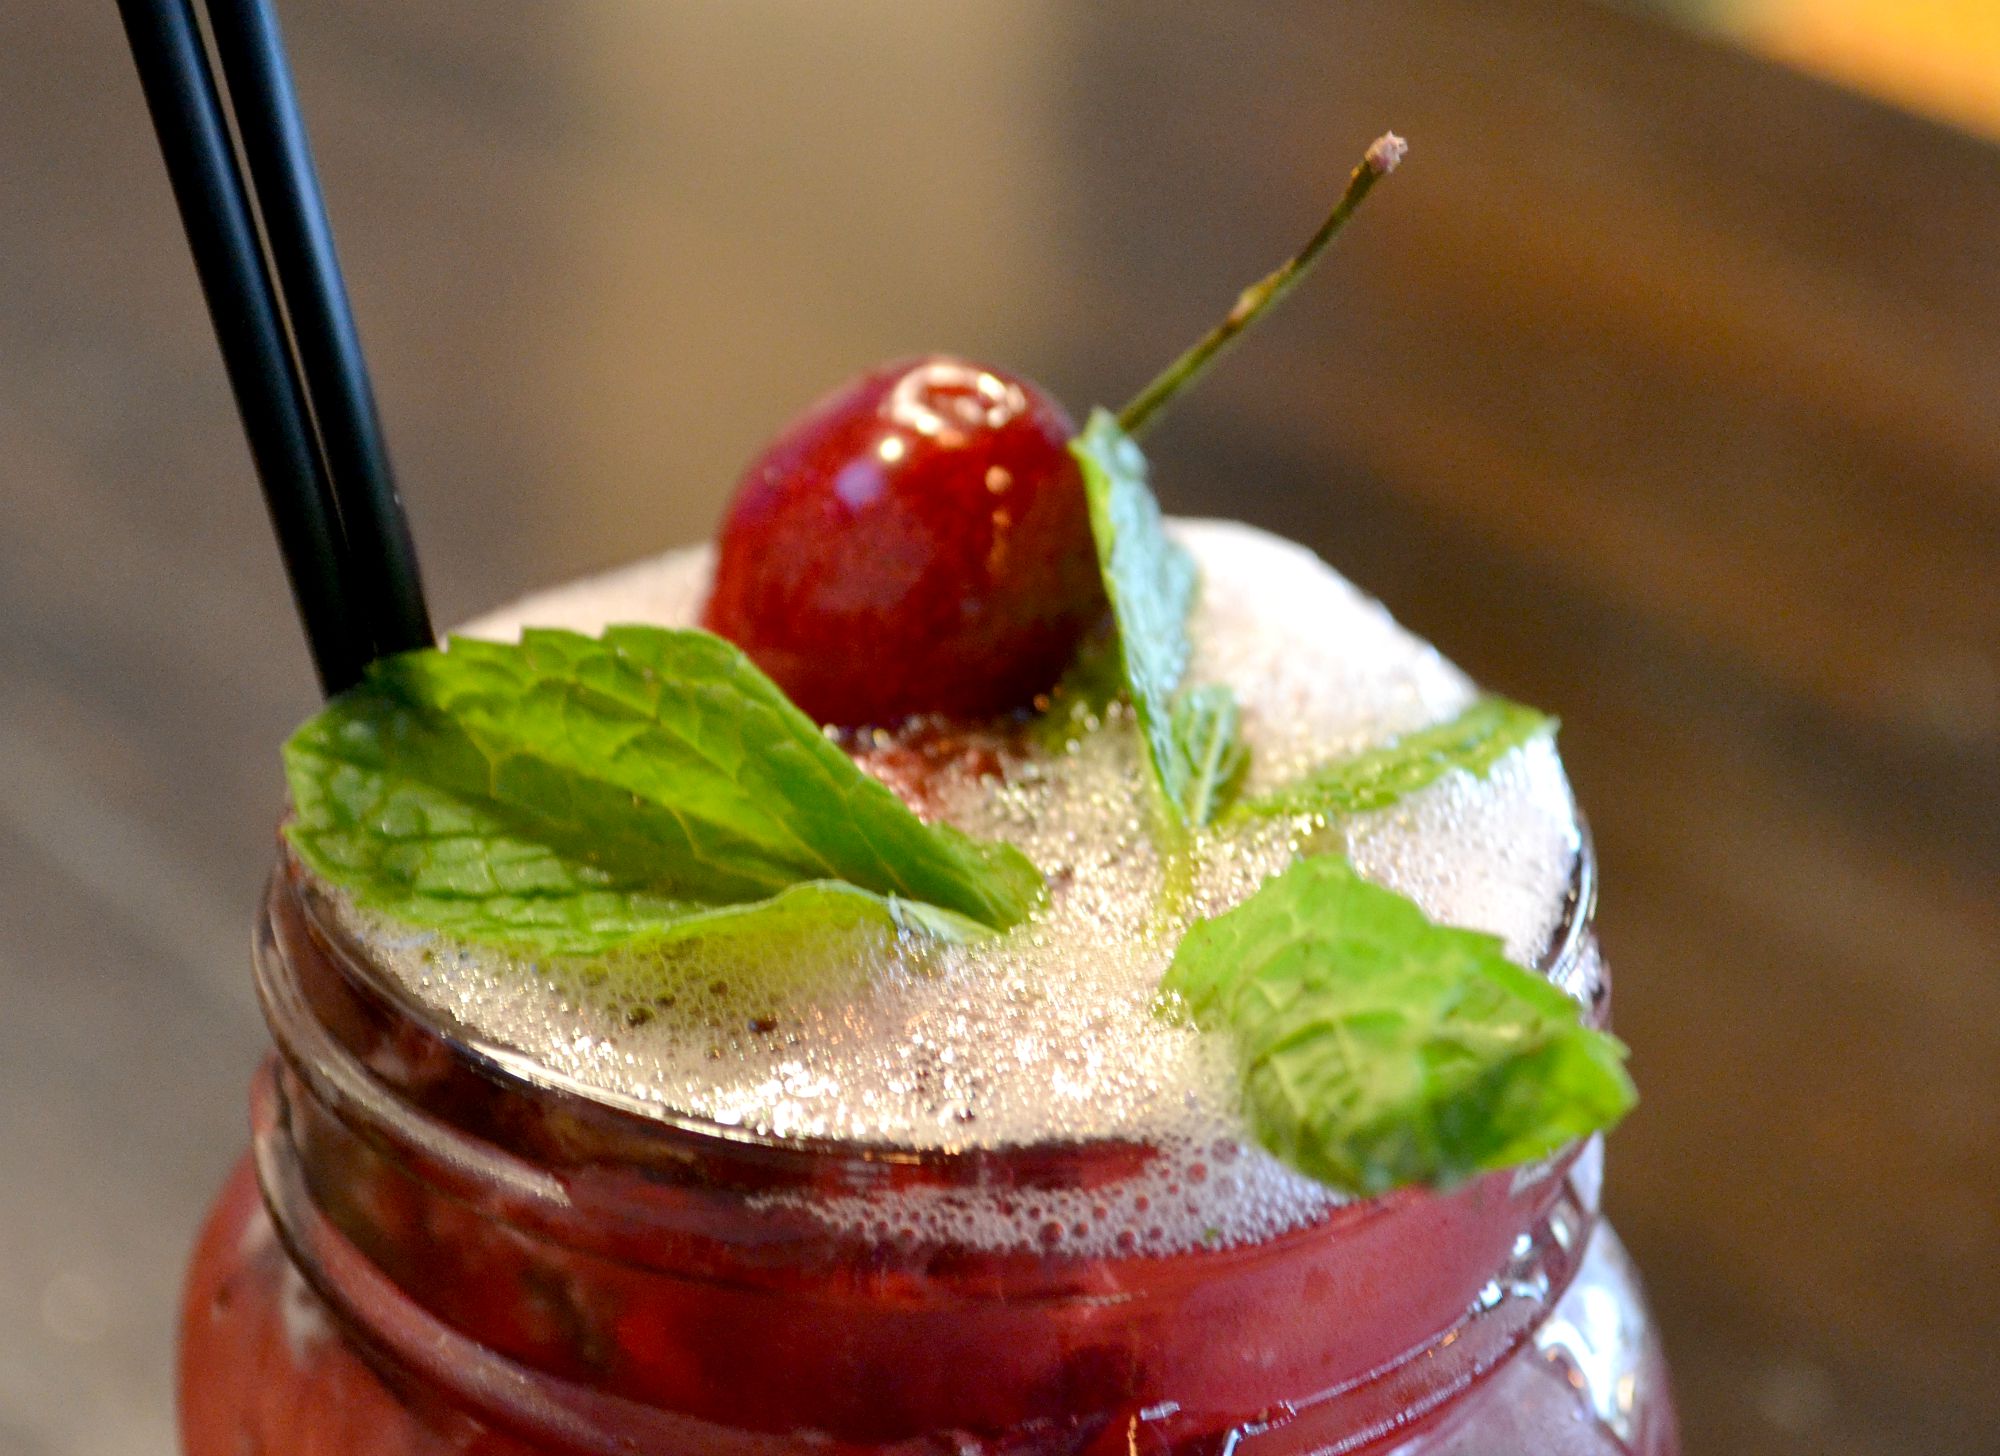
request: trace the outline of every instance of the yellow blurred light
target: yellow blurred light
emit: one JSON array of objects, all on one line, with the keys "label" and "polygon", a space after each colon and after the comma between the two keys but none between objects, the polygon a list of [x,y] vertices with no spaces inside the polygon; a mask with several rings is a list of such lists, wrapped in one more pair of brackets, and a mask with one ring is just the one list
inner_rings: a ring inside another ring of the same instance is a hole
[{"label": "yellow blurred light", "polygon": [[1722,23],[1752,47],[1781,60],[1990,136],[2000,137],[2000,0],[1742,0],[1723,12]]}]

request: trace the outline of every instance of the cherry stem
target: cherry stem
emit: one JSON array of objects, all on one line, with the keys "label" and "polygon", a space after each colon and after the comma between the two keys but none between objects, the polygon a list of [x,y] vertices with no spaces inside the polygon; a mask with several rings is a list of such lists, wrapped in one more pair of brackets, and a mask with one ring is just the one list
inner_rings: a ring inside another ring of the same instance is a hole
[{"label": "cherry stem", "polygon": [[1137,438],[1172,400],[1201,376],[1243,331],[1281,300],[1304,276],[1380,178],[1395,168],[1407,151],[1407,144],[1393,133],[1387,133],[1372,143],[1354,170],[1341,197],[1303,248],[1274,272],[1242,291],[1228,315],[1198,342],[1169,365],[1118,413],[1118,423],[1127,434]]}]

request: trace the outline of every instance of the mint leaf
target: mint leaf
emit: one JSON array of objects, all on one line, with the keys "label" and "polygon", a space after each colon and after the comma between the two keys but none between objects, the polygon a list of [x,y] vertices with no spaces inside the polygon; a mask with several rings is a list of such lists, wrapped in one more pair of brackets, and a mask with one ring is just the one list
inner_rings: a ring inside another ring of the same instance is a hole
[{"label": "mint leaf", "polygon": [[1451,1185],[1479,1173],[1533,1160],[1617,1121],[1636,1101],[1617,1039],[1582,1024],[1577,1004],[1538,975],[1508,962],[1496,937],[1434,924],[1413,901],[1367,882],[1337,856],[1302,860],[1271,880],[1245,903],[1188,931],[1161,985],[1200,1027],[1232,1037],[1238,1052],[1247,1114],[1258,1142],[1285,1162],[1334,1188],[1371,1196],[1405,1184]]},{"label": "mint leaf", "polygon": [[[654,952],[694,941],[711,951],[735,949],[752,966],[774,946],[795,944],[809,936],[838,937],[867,929],[892,935],[918,935],[941,943],[963,944],[990,935],[988,927],[937,906],[886,896],[839,881],[809,881],[787,889],[768,899],[693,911],[673,919],[637,923],[632,933],[591,948],[590,955],[616,951]],[[573,940],[550,953],[584,954]]]},{"label": "mint leaf", "polygon": [[1191,651],[1185,625],[1195,599],[1197,571],[1190,553],[1166,536],[1161,511],[1146,482],[1146,462],[1137,445],[1101,407],[1092,413],[1082,434],[1069,445],[1083,473],[1100,567],[1116,621],[1125,675],[1155,771],[1170,800],[1179,803],[1183,766],[1174,749],[1170,724],[1172,699],[1179,688]]},{"label": "mint leaf", "polygon": [[735,648],[706,632],[614,626],[600,640],[565,631],[530,630],[518,645],[454,639],[448,651],[423,650],[373,664],[362,684],[336,699],[292,736],[284,752],[296,812],[286,831],[304,863],[366,907],[454,935],[556,954],[583,954],[727,929],[773,931],[820,912],[865,913],[884,924],[958,936],[1019,923],[1041,899],[1041,876],[1017,850],[923,823],[888,789],[864,773]]},{"label": "mint leaf", "polygon": [[1388,745],[1327,764],[1272,793],[1235,805],[1231,817],[1264,817],[1311,813],[1335,816],[1356,814],[1383,808],[1460,768],[1482,778],[1506,753],[1558,728],[1556,720],[1506,699],[1488,695],[1449,721],[1408,733]]},{"label": "mint leaf", "polygon": [[1248,751],[1239,739],[1240,715],[1234,693],[1224,684],[1209,684],[1184,692],[1174,704],[1170,726],[1177,756],[1186,766],[1187,777],[1182,805],[1187,822],[1198,827],[1211,821],[1248,766]]},{"label": "mint leaf", "polygon": [[1102,576],[1116,623],[1124,672],[1155,781],[1176,829],[1206,824],[1242,768],[1233,696],[1225,684],[1206,687],[1201,703],[1182,709],[1178,699],[1191,650],[1186,627],[1197,589],[1197,570],[1190,554],[1166,535],[1160,509],[1147,484],[1144,454],[1107,411],[1097,408],[1070,449],[1082,469]]}]

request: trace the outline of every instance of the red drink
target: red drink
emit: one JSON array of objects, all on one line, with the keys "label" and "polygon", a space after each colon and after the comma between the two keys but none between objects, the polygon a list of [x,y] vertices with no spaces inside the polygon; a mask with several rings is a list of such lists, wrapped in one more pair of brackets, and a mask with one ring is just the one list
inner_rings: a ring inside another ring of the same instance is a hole
[{"label": "red drink", "polygon": [[[879,775],[961,830],[1018,844],[1048,876],[1049,901],[1026,927],[912,963],[849,956],[866,974],[774,1016],[702,959],[568,982],[532,962],[478,957],[365,920],[287,857],[274,877],[258,942],[258,983],[278,1050],[256,1084],[254,1160],[232,1178],[198,1249],[186,1299],[182,1378],[185,1456],[429,1456],[433,1453],[1215,1453],[1398,1452],[1410,1456],[1675,1456],[1676,1441],[1660,1356],[1630,1266],[1597,1215],[1598,1141],[1451,1188],[1347,1200],[1250,1142],[1209,1034],[1157,1014],[1165,862],[1148,838],[1134,729],[1115,714],[1060,754],[993,732],[891,735],[855,745]],[[1554,749],[1543,736],[1480,776],[1461,774],[1372,814],[1218,828],[1179,890],[1184,914],[1225,914],[1301,853],[1339,852],[1448,922],[1485,927],[1603,1022],[1610,994],[1590,930],[1593,868]],[[1236,526],[1183,526],[1204,567],[1196,665],[1237,685],[1257,772],[1270,781],[1463,710],[1471,685],[1305,552]],[[607,620],[688,621],[701,596],[706,558],[686,553],[525,605],[519,614],[593,631]]]},{"label": "red drink", "polygon": [[[934,1156],[759,1138],[622,1110],[436,1025],[346,942],[290,867],[275,879],[259,942],[259,984],[280,1050],[256,1086],[256,1159],[280,1238],[245,1163],[231,1179],[203,1237],[187,1292],[181,1391],[186,1456],[425,1456],[434,1453],[1002,1451],[1388,1451],[1496,1456],[1675,1452],[1663,1367],[1629,1265],[1596,1214],[1596,1144],[1544,1168],[1491,1175],[1447,1195],[1406,1189],[1248,1247],[1090,1258],[952,1247],[898,1230],[837,1234],[784,1196],[978,1185],[1022,1203],[1118,1185],[1150,1157],[1142,1145],[1073,1146]],[[1555,954],[1594,968],[1583,884]]]}]

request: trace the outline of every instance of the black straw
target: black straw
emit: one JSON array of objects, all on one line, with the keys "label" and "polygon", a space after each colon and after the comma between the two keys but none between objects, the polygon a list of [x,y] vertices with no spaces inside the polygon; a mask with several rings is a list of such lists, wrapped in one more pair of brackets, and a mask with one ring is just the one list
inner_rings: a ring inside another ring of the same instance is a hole
[{"label": "black straw", "polygon": [[266,0],[206,0],[210,26],[284,301],[348,549],[353,604],[362,612],[377,656],[433,645],[433,632],[423,596],[413,541],[399,500],[306,131],[299,110],[276,18]]},{"label": "black straw", "polygon": [[369,655],[348,608],[341,532],[273,293],[212,78],[188,0],[120,0],[118,5],[180,213],[222,357],[285,566],[322,688],[330,695],[356,682]]},{"label": "black straw", "polygon": [[263,0],[210,0],[211,24],[285,302],[282,314],[190,0],[119,0],[119,8],[320,682],[329,696],[354,684],[371,658],[432,643],[413,546],[395,489],[373,397],[275,20]]}]

